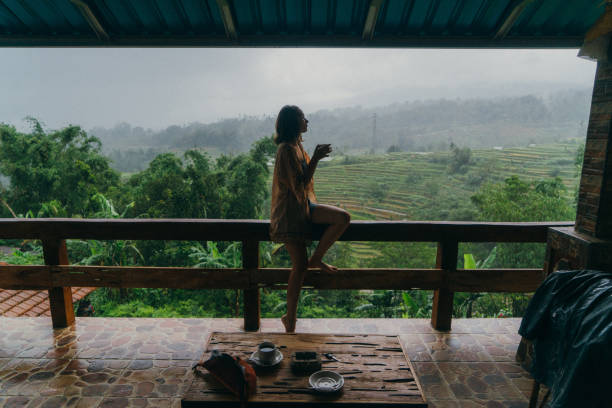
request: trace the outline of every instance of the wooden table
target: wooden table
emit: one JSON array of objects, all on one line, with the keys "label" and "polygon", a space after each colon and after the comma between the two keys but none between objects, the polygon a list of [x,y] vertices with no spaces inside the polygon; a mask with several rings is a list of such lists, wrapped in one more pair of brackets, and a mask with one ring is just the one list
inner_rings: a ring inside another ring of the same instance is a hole
[{"label": "wooden table", "polygon": [[[205,360],[214,349],[247,359],[262,341],[273,341],[284,355],[283,361],[274,369],[256,369],[258,380],[257,393],[249,399],[247,406],[336,407],[427,407],[420,385],[412,367],[403,350],[397,336],[373,335],[290,334],[278,333],[227,333],[215,332],[210,335],[204,356]],[[313,391],[308,384],[308,375],[294,374],[290,368],[290,356],[295,351],[316,351],[320,353],[333,353],[341,362],[329,360],[322,356],[322,369],[337,371],[344,376],[345,383],[342,391],[334,394],[323,394]],[[207,373],[202,377],[196,377],[182,400],[182,407],[240,407],[240,401]]]}]

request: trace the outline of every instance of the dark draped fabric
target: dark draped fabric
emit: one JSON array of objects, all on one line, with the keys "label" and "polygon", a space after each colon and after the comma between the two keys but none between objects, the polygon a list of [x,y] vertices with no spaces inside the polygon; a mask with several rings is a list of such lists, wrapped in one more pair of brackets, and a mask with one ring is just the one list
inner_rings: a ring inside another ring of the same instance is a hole
[{"label": "dark draped fabric", "polygon": [[554,408],[568,407],[612,407],[612,293],[612,273],[592,270],[577,270],[575,271],[559,271],[552,274],[543,282],[534,295],[523,318],[519,331],[522,336],[533,342],[534,350],[531,373],[537,381],[551,388],[550,406]]}]

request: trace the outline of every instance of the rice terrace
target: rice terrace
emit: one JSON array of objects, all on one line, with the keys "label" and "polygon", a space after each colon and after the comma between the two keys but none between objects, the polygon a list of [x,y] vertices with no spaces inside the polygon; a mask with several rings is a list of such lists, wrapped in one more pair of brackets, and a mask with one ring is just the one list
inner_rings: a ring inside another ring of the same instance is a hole
[{"label": "rice terrace", "polygon": [[[561,143],[518,147],[472,150],[468,164],[457,172],[452,172],[449,163],[453,152],[398,152],[379,155],[337,156],[319,168],[316,180],[316,192],[320,201],[340,206],[348,210],[354,219],[371,220],[453,220],[470,219],[474,211],[471,198],[483,184],[503,182],[509,176],[517,176],[527,181],[559,177],[567,190],[568,199],[575,194],[579,174],[576,160],[577,152],[582,152],[582,142],[571,140]],[[351,242],[357,258],[368,258],[376,256],[376,252],[365,242]]]}]

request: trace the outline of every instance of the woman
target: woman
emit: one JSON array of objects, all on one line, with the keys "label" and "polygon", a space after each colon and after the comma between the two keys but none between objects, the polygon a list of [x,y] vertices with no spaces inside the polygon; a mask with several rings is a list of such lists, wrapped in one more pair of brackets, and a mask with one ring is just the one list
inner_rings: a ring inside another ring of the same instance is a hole
[{"label": "woman", "polygon": [[[308,121],[298,106],[283,106],[277,117],[276,126],[275,142],[278,146],[276,157],[272,188],[270,230],[271,240],[285,244],[292,261],[292,269],[289,277],[287,293],[287,312],[281,319],[286,332],[295,332],[298,299],[305,275],[309,268],[316,268],[328,273],[334,273],[338,269],[321,261],[323,256],[330,247],[342,234],[351,222],[349,213],[337,207],[316,203],[313,186],[313,176],[319,161],[331,153],[330,144],[317,145],[311,160],[302,145],[302,134],[307,131]],[[313,224],[329,224],[321,238],[318,245],[312,256],[308,260],[306,246],[311,237],[311,226]]]}]

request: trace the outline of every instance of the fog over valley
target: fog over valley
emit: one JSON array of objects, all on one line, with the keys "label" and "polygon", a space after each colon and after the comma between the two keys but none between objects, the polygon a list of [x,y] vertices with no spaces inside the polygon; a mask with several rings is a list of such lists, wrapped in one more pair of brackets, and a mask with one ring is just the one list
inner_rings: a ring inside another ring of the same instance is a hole
[{"label": "fog over valley", "polygon": [[[368,107],[354,106],[306,113],[310,122],[304,141],[305,147],[312,150],[317,143],[332,143],[336,153],[353,154],[367,152],[404,151],[437,151],[448,150],[451,143],[472,148],[484,148],[522,146],[538,143],[548,143],[585,138],[591,95],[591,89],[562,90],[546,96],[527,95],[506,97],[463,99],[435,99],[391,104],[386,106]],[[110,128],[93,127],[89,132],[102,140],[104,150],[113,160],[114,167],[122,171],[140,171],[159,153],[167,151],[204,150],[215,156],[222,153],[233,154],[248,151],[254,141],[273,134],[275,115],[267,115],[230,118],[207,124],[196,122],[181,126],[174,125],[158,131],[122,123]]]}]

